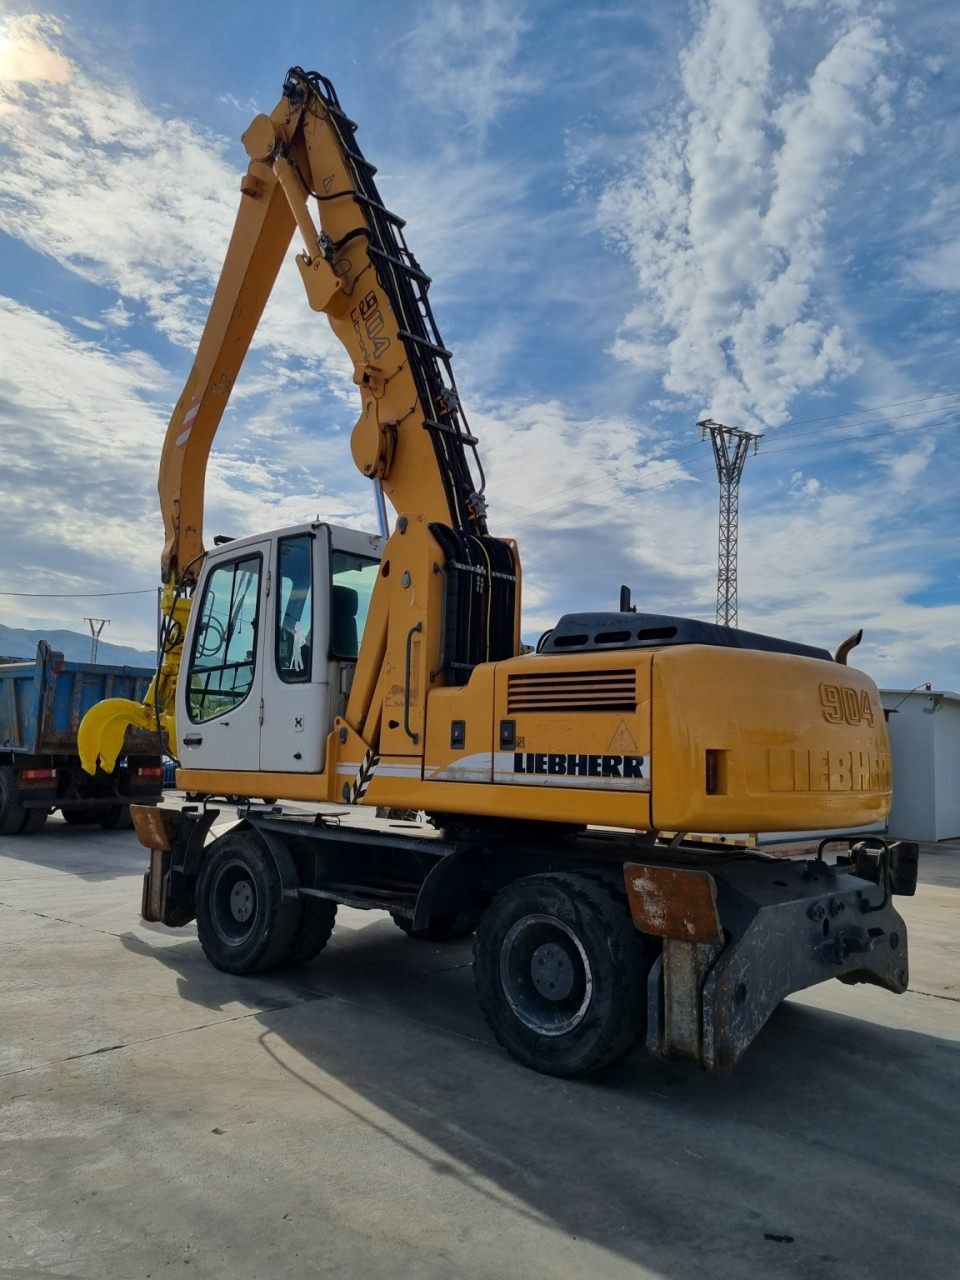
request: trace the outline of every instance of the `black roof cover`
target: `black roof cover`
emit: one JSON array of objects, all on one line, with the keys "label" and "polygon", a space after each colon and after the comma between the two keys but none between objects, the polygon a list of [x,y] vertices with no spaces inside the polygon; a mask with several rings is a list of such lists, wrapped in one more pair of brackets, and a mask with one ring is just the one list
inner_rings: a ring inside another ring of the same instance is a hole
[{"label": "black roof cover", "polygon": [[648,613],[594,612],[564,615],[538,646],[541,653],[563,653],[660,647],[689,644],[698,644],[783,653],[832,661],[832,654],[825,649],[693,619]]}]

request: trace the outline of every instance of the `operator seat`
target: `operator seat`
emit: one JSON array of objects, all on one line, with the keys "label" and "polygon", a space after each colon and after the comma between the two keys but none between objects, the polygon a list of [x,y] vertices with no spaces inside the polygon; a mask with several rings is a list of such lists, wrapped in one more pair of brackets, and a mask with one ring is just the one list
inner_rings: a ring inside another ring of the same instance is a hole
[{"label": "operator seat", "polygon": [[334,584],[332,588],[331,641],[331,649],[334,657],[344,660],[356,662],[358,656],[359,642],[356,618],[358,611],[358,592],[352,588]]}]

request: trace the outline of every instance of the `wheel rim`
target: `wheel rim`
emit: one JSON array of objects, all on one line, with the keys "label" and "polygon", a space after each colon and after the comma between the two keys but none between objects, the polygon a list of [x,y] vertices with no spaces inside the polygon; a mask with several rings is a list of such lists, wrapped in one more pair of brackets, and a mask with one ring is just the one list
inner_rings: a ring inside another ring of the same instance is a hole
[{"label": "wheel rim", "polygon": [[210,891],[211,921],[215,931],[221,940],[228,945],[236,946],[243,943],[254,931],[259,913],[259,903],[256,885],[247,866],[241,860],[234,860],[226,863],[218,869]]},{"label": "wheel rim", "polygon": [[506,999],[515,1016],[527,1027],[540,1035],[557,1036],[567,1033],[579,1024],[585,1016],[593,994],[593,973],[585,949],[574,931],[552,915],[534,913],[517,920],[505,936],[500,953],[500,981]]}]

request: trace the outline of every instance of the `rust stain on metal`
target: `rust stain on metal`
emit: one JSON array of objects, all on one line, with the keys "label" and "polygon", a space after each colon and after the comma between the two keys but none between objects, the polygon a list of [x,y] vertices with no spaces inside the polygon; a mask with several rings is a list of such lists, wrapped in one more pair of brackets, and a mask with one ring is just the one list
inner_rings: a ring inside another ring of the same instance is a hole
[{"label": "rust stain on metal", "polygon": [[724,940],[716,904],[716,882],[709,872],[693,869],[681,869],[629,863],[624,866],[624,878],[632,917],[638,930],[656,936],[688,942],[718,944]]},{"label": "rust stain on metal", "polygon": [[170,850],[181,817],[177,811],[161,810],[151,806],[131,805],[130,812],[138,839],[143,846],[149,849]]}]

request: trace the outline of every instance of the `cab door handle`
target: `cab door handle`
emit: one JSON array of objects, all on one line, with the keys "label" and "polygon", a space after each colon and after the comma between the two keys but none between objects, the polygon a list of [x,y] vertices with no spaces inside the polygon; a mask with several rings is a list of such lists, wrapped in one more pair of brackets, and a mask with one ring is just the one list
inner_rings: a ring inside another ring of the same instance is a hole
[{"label": "cab door handle", "polygon": [[202,735],[197,735],[195,734],[186,736],[182,739],[185,746],[196,746],[202,744]]}]

